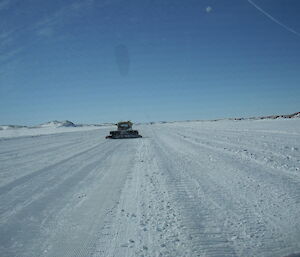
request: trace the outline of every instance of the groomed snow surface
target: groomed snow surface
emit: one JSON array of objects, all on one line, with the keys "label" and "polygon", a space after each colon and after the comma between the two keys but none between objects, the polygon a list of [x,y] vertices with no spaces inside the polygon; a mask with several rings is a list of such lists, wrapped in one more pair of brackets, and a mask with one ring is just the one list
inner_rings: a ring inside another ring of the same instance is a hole
[{"label": "groomed snow surface", "polygon": [[300,119],[280,119],[274,120],[183,122],[135,126],[144,138],[123,140],[105,140],[109,127],[91,130],[70,128],[73,132],[42,135],[43,127],[34,135],[17,137],[0,139],[0,257],[113,257],[195,256],[212,257],[239,256],[280,257],[300,251]]}]

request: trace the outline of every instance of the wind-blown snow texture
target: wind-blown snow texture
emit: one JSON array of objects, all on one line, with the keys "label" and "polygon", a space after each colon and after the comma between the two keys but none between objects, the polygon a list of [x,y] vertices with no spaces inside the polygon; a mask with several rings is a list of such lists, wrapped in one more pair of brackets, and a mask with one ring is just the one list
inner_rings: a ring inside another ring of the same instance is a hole
[{"label": "wind-blown snow texture", "polygon": [[94,130],[0,139],[0,257],[48,257],[147,256],[246,256],[279,257],[300,251],[300,119],[195,122],[135,126],[144,137],[140,139],[122,140],[105,140],[109,128]]}]

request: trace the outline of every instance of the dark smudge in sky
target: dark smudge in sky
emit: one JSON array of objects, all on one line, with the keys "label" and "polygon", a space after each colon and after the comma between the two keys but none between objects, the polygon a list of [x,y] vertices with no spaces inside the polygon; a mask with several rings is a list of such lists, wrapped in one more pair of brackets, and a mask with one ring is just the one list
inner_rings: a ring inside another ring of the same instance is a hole
[{"label": "dark smudge in sky", "polygon": [[125,76],[124,77],[128,75],[130,66],[130,61],[129,54],[127,46],[123,44],[120,44],[115,47],[115,55],[117,66],[121,76]]}]

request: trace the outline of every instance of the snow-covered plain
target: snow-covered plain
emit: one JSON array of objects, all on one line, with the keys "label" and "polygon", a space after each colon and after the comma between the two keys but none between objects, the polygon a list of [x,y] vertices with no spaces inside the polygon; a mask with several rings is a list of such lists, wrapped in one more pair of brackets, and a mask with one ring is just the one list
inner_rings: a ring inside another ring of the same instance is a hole
[{"label": "snow-covered plain", "polygon": [[74,132],[92,130],[101,128],[105,127],[109,127],[112,128],[112,126],[108,124],[88,125],[76,125],[73,123],[69,121],[52,121],[32,127],[12,125],[0,125],[0,138],[7,138],[27,136],[37,136],[44,135],[61,133],[68,132]]},{"label": "snow-covered plain", "polygon": [[10,138],[14,137],[33,136],[39,136],[44,135],[61,133],[68,132],[72,132],[85,131],[90,130],[99,129],[99,127],[93,126],[87,126],[85,127],[62,127],[56,128],[56,127],[30,128],[24,127],[26,128],[8,129],[0,130],[0,138]]},{"label": "snow-covered plain", "polygon": [[110,128],[89,130],[70,128],[73,132],[52,134],[57,130],[46,136],[36,131],[36,136],[19,133],[20,137],[1,137],[0,142],[0,257],[46,257],[147,256],[204,256],[208,257],[241,256],[280,257],[300,251],[300,119],[279,119],[275,120],[258,120],[203,122],[183,122],[135,126],[144,138],[127,140],[105,140]]}]

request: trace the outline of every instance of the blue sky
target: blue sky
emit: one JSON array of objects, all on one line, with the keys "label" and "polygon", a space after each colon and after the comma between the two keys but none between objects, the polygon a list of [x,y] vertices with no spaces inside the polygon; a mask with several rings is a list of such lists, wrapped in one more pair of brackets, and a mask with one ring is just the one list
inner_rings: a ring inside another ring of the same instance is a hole
[{"label": "blue sky", "polygon": [[51,120],[70,120],[81,123],[114,122],[120,120],[144,121],[167,120],[210,119],[225,117],[236,117],[295,112],[300,110],[300,21],[299,16],[300,4],[298,0],[134,0],[47,0],[0,0],[0,124],[23,124],[32,125]]}]

